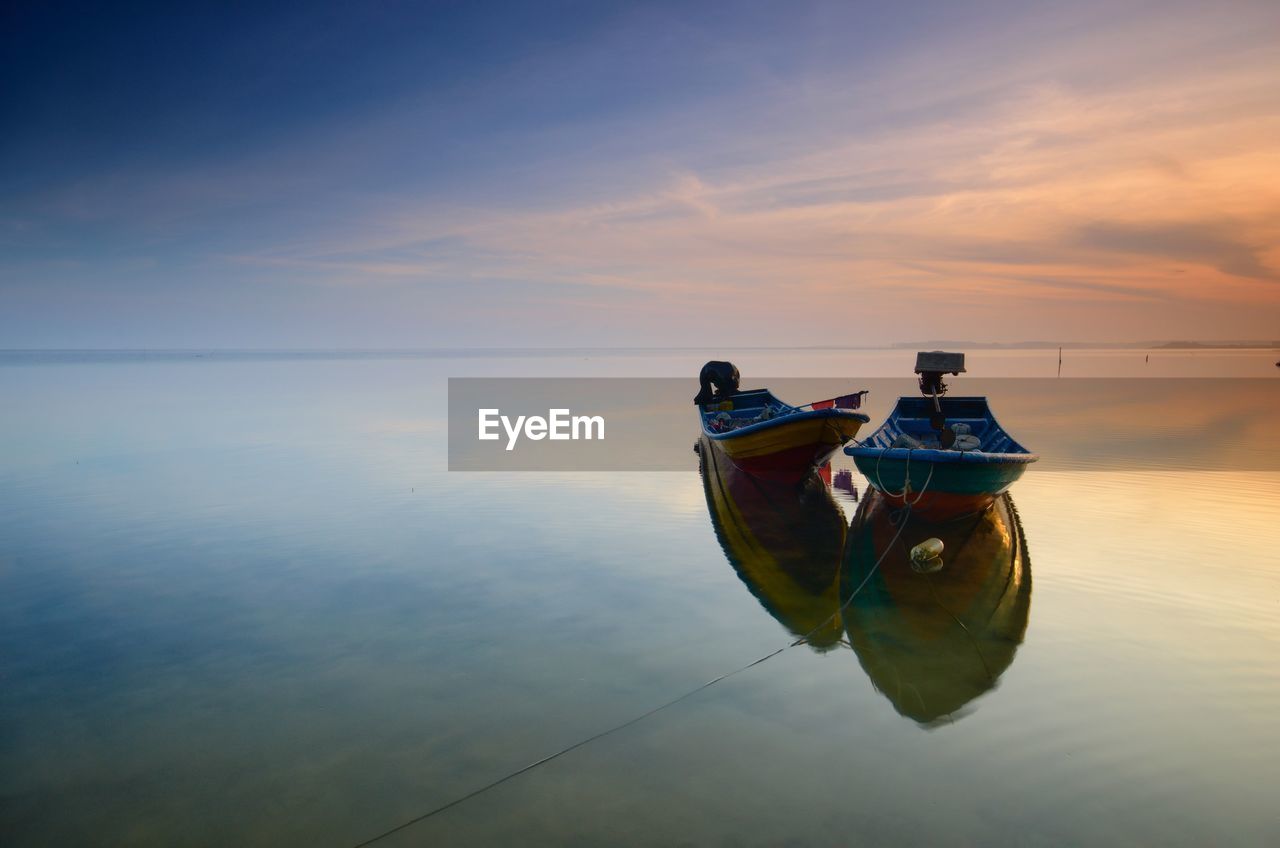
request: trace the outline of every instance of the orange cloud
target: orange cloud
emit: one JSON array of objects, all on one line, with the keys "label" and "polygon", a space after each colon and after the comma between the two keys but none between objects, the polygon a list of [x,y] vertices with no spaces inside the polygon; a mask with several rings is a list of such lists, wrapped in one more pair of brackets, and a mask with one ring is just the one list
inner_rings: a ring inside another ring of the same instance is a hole
[{"label": "orange cloud", "polygon": [[[481,277],[626,291],[727,310],[764,328],[781,315],[795,322],[795,303],[811,304],[812,322],[834,324],[833,311],[817,304],[849,302],[863,316],[911,316],[928,327],[943,327],[957,309],[990,316],[984,330],[1009,336],[1010,315],[1027,333],[1120,336],[1158,312],[1174,334],[1191,334],[1206,304],[1213,305],[1212,321],[1247,336],[1280,323],[1280,66],[1247,52],[1208,66],[1165,64],[1161,73],[1131,73],[1108,88],[1085,88],[1052,79],[997,89],[968,109],[946,105],[946,90],[920,102],[925,117],[872,129],[821,118],[770,149],[765,138],[745,163],[704,173],[677,167],[642,191],[630,186],[590,204],[555,196],[511,210],[428,206],[384,217],[375,227],[257,261],[302,261],[340,277],[389,275],[431,282]],[[1076,69],[1093,54],[1067,44],[1045,62]],[[816,102],[839,106],[840,83],[815,82]],[[953,100],[995,83],[970,76],[951,87]],[[896,82],[921,99],[921,86],[906,72]],[[429,246],[444,240],[463,247],[443,258]],[[579,309],[592,298],[573,296]]]}]

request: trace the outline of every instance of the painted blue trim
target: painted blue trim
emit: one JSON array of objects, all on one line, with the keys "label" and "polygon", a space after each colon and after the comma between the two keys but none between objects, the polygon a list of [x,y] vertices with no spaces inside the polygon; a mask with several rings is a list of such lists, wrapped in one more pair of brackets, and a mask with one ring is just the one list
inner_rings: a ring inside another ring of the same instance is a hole
[{"label": "painted blue trim", "polygon": [[897,460],[906,460],[909,452],[912,462],[932,462],[950,464],[1029,464],[1039,459],[1038,454],[1028,453],[1019,454],[1009,453],[987,453],[980,451],[966,451],[898,448],[885,449],[873,447],[864,447],[865,442],[858,445],[844,448],[844,452],[848,455],[854,457],[877,458],[882,456],[884,461]]}]

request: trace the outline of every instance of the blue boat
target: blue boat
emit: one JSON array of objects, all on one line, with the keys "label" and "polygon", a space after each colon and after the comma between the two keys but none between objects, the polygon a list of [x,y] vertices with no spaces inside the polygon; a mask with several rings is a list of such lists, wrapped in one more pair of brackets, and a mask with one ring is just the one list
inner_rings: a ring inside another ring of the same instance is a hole
[{"label": "blue boat", "polygon": [[[945,521],[984,511],[1022,476],[1028,465],[1040,458],[1012,438],[996,420],[985,397],[941,397],[946,390],[938,371],[929,370],[931,362],[942,361],[953,374],[963,370],[963,354],[922,354],[917,367],[925,397],[901,397],[884,424],[863,441],[844,449],[871,485],[896,507],[907,506],[926,521]],[[936,360],[925,357],[952,357]]]}]

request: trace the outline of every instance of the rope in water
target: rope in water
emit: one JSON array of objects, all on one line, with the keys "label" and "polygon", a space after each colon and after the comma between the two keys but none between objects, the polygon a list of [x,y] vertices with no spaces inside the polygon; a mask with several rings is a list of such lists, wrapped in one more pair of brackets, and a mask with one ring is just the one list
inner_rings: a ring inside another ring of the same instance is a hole
[{"label": "rope in water", "polygon": [[581,740],[503,776],[470,792],[392,828],[376,836],[357,844],[352,848],[364,848],[480,795],[510,780],[586,745],[635,724],[688,698],[730,677],[734,676],[766,661],[799,643],[799,641],[782,647],[745,665],[710,680],[700,686],[648,711],[619,724]]},{"label": "rope in water", "polygon": [[716,684],[759,665],[791,648],[803,644],[843,613],[868,582],[894,547],[909,522],[910,504],[901,513],[897,532],[860,583],[835,612],[819,625],[794,641],[731,671],[724,673],[673,699],[625,721],[572,744],[516,770],[355,845],[353,848],[364,848],[457,806],[517,777],[591,743],[636,724],[705,690]]}]

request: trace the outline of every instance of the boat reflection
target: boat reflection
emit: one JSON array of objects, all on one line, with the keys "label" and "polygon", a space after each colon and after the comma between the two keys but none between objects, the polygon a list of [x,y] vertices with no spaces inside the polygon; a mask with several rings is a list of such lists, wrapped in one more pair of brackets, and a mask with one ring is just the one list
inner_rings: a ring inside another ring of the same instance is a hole
[{"label": "boat reflection", "polygon": [[712,523],[725,555],[742,581],[770,615],[797,637],[807,637],[807,645],[822,653],[840,645],[843,635],[837,612],[840,566],[848,528],[847,519],[816,469],[797,481],[754,476],[738,468],[723,452],[712,448],[705,438],[699,442],[700,468]]},{"label": "boat reflection", "polygon": [[[1028,625],[1031,593],[1031,568],[1020,520],[1007,493],[982,514],[946,524],[929,525],[912,517],[898,537],[898,513],[878,491],[870,490],[855,515],[844,563],[841,596],[845,599],[866,581],[843,612],[848,639],[873,684],[901,714],[928,728],[958,718],[975,699],[995,687],[1000,676],[1012,662]],[[927,574],[912,567],[910,548],[933,536],[944,543],[942,570]]]}]

